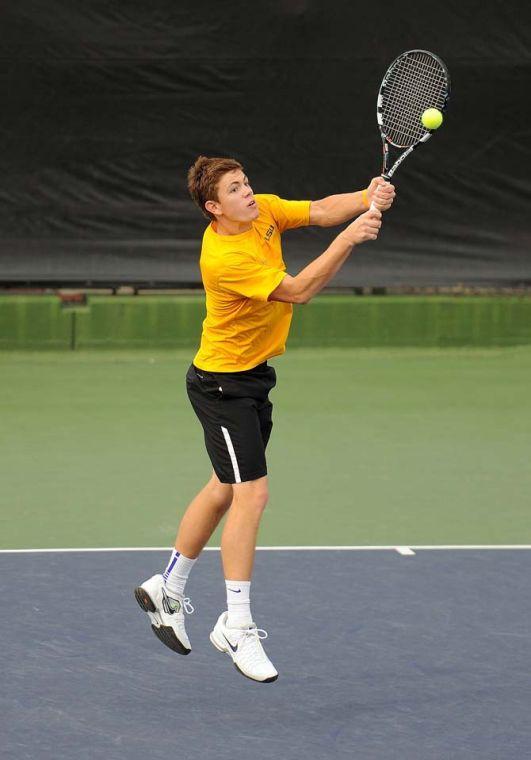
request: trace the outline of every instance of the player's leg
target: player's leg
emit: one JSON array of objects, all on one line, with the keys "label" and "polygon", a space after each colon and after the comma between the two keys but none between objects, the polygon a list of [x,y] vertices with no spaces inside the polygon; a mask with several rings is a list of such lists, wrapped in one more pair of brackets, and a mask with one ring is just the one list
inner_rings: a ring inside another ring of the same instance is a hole
[{"label": "player's leg", "polygon": [[190,600],[184,595],[186,582],[195,561],[232,502],[232,485],[221,483],[214,472],[211,479],[190,503],[180,524],[175,546],[165,571],[161,574],[156,574],[135,589],[135,596],[140,606],[149,616],[154,634],[168,647],[181,654],[188,654],[192,649],[186,632],[184,612],[194,612]]},{"label": "player's leg", "polygon": [[[226,580],[238,580],[250,581],[253,568],[257,535],[261,518],[268,501],[268,478],[265,476],[233,485],[233,502],[222,534],[221,549],[224,574]],[[267,398],[264,402],[256,405],[256,415],[258,426],[252,437],[257,440],[254,469],[265,468],[265,451],[272,431],[272,404]],[[258,464],[263,460],[263,465]]]},{"label": "player's leg", "polygon": [[[264,638],[268,635],[256,627],[252,620],[250,605],[250,589],[259,524],[268,499],[268,477],[264,476],[233,485],[234,496],[222,537],[222,559],[226,585],[228,611],[220,616],[211,635],[211,641],[217,648],[231,656],[236,667],[243,675],[261,682],[272,682],[278,678],[278,673],[264,651],[259,638]],[[261,467],[265,471],[265,451],[272,429],[272,405],[267,397],[255,404],[257,428],[255,434],[247,439],[257,441],[252,466],[255,471]]]},{"label": "player's leg", "polygon": [[268,500],[268,480],[266,475],[258,479],[233,485],[233,500],[222,535],[221,544],[221,550],[224,575],[227,580],[235,580],[250,581],[253,568],[257,534],[261,518]]},{"label": "player's leg", "polygon": [[[246,610],[242,608],[240,595],[236,598],[229,588],[235,584],[227,582],[238,580],[250,585],[252,575],[258,530],[263,513],[268,501],[268,478],[265,476],[233,485],[233,502],[223,532],[221,542],[221,551],[224,574],[229,590],[227,596],[229,614],[228,619],[229,625],[239,625],[252,622],[249,604]],[[255,406],[258,428],[253,437],[258,443],[254,458],[255,463],[253,467],[255,471],[261,467],[265,470],[265,451],[272,431],[272,403],[267,399]],[[230,602],[241,603],[233,610]],[[263,465],[258,464],[262,461]]]},{"label": "player's leg", "polygon": [[[227,589],[228,626],[250,625],[252,621],[250,609],[250,587],[258,529],[268,498],[268,482],[265,449],[271,430],[271,403],[265,399],[242,398],[234,401],[230,421],[228,418],[226,435],[232,458],[231,463],[234,472],[233,499],[221,537],[221,554]],[[234,593],[235,580],[239,589]],[[265,407],[265,416],[261,411]]]},{"label": "player's leg", "polygon": [[[235,528],[228,533],[228,557],[235,573],[243,573],[243,578],[232,575],[227,583],[227,598],[232,594],[240,601],[220,616],[211,636],[212,643],[219,649],[230,654],[235,664],[244,675],[259,681],[275,680],[278,674],[267,658],[260,642],[260,634],[250,615],[250,580],[257,532],[261,514],[267,500],[267,472],[264,441],[262,437],[259,409],[267,400],[268,393],[275,382],[275,371],[264,364],[252,370],[233,373],[211,373],[191,366],[187,374],[187,389],[190,400],[203,428],[206,448],[217,476],[222,484],[232,484],[233,499],[228,518]],[[246,620],[235,627],[227,627],[229,613],[236,622]],[[239,588],[228,589],[233,587],[236,580]]]},{"label": "player's leg", "polygon": [[171,598],[180,600],[184,598],[185,588],[188,577],[197,558],[231,504],[232,500],[232,485],[221,482],[214,471],[209,481],[188,506],[180,523],[175,545],[163,575],[166,591]]},{"label": "player's leg", "polygon": [[278,673],[264,651],[260,639],[267,636],[266,632],[258,629],[252,619],[250,608],[250,589],[258,529],[262,515],[268,499],[268,488],[267,476],[233,485],[234,497],[223,532],[221,549],[226,586],[228,611],[220,616],[210,636],[211,641],[216,648],[230,655],[237,669],[248,678],[261,682],[274,682],[278,677]]},{"label": "player's leg", "polygon": [[183,555],[192,559],[197,558],[199,554],[208,541],[223,516],[231,505],[233,496],[233,488],[231,484],[221,483],[214,470],[211,478],[205,486],[196,496],[189,505],[180,523],[175,543],[175,549]]}]

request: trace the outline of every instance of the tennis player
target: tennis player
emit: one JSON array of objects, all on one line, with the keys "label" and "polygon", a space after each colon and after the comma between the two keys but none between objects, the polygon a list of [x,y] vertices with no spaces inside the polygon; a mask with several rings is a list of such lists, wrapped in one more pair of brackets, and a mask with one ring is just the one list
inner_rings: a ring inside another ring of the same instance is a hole
[{"label": "tennis player", "polygon": [[[206,297],[206,311],[200,347],[186,375],[187,394],[203,428],[206,448],[214,469],[211,478],[189,505],[180,524],[174,549],[164,573],[151,577],[135,590],[136,600],[149,616],[154,632],[162,642],[175,651],[186,655],[192,650],[185,628],[184,612],[193,612],[185,587],[190,571],[222,517],[228,512],[221,540],[221,556],[226,583],[227,609],[220,615],[209,637],[218,651],[228,654],[242,675],[259,682],[274,682],[279,675],[260,643],[268,635],[254,624],[250,606],[250,589],[258,526],[268,499],[266,449],[272,429],[272,405],[268,395],[276,383],[276,373],[267,360],[284,352],[294,304],[307,304],[329,282],[358,245],[377,238],[381,224],[381,212],[391,208],[395,194],[394,187],[379,177],[372,180],[366,190],[330,196],[318,201],[288,201],[269,194],[255,195],[241,164],[232,159],[199,157],[188,172],[188,185],[191,196],[210,222],[203,236],[200,266]],[[281,251],[281,235],[285,230],[310,225],[326,227],[341,224],[357,217],[340,233],[325,251],[295,276],[288,275]]]}]

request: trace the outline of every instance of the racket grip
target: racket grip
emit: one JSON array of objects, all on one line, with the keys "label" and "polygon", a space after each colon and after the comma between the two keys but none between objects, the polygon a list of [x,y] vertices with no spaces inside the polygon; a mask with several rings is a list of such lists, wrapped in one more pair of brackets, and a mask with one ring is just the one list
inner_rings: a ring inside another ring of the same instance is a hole
[{"label": "racket grip", "polygon": [[[381,174],[381,176],[386,182],[390,182],[391,177],[385,174]],[[377,210],[375,205],[374,202],[371,202],[369,209],[370,210]]]}]

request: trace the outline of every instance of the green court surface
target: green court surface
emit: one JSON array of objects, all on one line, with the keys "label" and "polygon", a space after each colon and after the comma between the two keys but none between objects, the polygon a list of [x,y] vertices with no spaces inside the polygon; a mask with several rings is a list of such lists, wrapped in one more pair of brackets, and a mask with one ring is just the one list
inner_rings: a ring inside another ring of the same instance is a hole
[{"label": "green court surface", "polygon": [[[269,452],[270,498],[258,541],[265,545],[531,544],[531,472],[529,450],[531,435],[531,347],[481,349],[292,349],[274,361],[279,381],[271,396],[275,406],[274,427]],[[184,376],[194,352],[182,349],[178,351],[5,352],[0,359],[1,548],[148,546],[166,546],[172,544],[180,514],[211,473],[201,430],[186,396]],[[219,533],[211,542],[219,545]]]}]

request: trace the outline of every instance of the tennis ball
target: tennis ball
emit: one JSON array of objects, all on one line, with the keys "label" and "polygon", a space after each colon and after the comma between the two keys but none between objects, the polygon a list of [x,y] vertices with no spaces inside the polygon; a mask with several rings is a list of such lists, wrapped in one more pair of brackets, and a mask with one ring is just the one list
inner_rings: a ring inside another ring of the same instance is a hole
[{"label": "tennis ball", "polygon": [[442,113],[437,109],[433,108],[429,108],[423,112],[421,119],[424,127],[429,130],[433,130],[439,128],[442,123],[443,119]]}]

